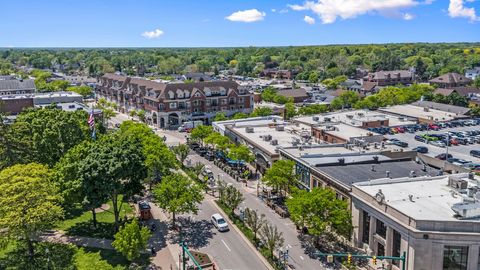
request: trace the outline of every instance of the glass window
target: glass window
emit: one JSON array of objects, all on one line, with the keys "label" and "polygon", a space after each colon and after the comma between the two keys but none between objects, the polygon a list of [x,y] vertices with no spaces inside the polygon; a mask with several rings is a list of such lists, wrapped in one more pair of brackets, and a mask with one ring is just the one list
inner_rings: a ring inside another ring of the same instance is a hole
[{"label": "glass window", "polygon": [[[392,256],[396,257],[400,257],[400,252],[401,254],[400,248],[401,250],[401,234],[398,232],[394,230],[393,231],[393,239],[392,252]],[[398,260],[393,260],[393,264],[397,266],[398,268],[400,265],[400,261]]]},{"label": "glass window", "polygon": [[169,108],[171,109],[175,109],[177,106],[178,105],[174,102],[170,103],[169,104]]},{"label": "glass window", "polygon": [[385,256],[385,250],[384,246],[380,243],[378,243],[377,248],[377,256]]},{"label": "glass window", "polygon": [[368,244],[369,244],[369,240],[370,224],[370,215],[365,211],[363,211],[363,225],[362,242]]},{"label": "glass window", "polygon": [[466,246],[445,246],[444,248],[443,265],[443,270],[467,270],[468,256],[468,247]]},{"label": "glass window", "polygon": [[377,219],[376,224],[376,233],[380,236],[385,239],[386,237],[386,228],[385,224],[381,221]]}]

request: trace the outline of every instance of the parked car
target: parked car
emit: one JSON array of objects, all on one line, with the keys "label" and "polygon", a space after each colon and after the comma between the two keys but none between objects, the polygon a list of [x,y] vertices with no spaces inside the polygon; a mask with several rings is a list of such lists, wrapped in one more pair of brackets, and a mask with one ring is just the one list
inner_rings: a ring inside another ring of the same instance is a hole
[{"label": "parked car", "polygon": [[221,232],[228,231],[229,229],[228,224],[226,221],[220,214],[216,213],[211,216],[211,218],[212,224]]},{"label": "parked car", "polygon": [[408,147],[408,143],[398,140],[394,140],[396,141],[392,141],[392,144],[397,146],[404,147]]},{"label": "parked car", "polygon": [[427,140],[423,137],[420,135],[415,135],[414,139],[421,142],[427,142]]},{"label": "parked car", "polygon": [[471,150],[470,153],[471,156],[475,157],[480,158],[480,150]]},{"label": "parked car", "polygon": [[441,153],[443,154],[440,154],[434,157],[441,160],[446,160],[448,157],[449,159],[454,157],[450,154],[447,155],[446,153]]},{"label": "parked car", "polygon": [[430,144],[434,146],[441,147],[443,148],[447,146],[446,145],[443,141],[431,141]]},{"label": "parked car", "polygon": [[428,153],[428,148],[424,146],[419,146],[413,149],[413,150],[419,153]]},{"label": "parked car", "polygon": [[437,125],[435,124],[428,124],[428,128],[429,130],[433,130],[437,131],[441,128]]}]

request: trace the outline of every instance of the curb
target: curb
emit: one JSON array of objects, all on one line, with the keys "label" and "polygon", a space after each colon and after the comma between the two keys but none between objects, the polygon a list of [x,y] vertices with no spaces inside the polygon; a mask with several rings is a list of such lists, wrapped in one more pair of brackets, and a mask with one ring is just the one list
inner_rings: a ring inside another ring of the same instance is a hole
[{"label": "curb", "polygon": [[215,201],[211,201],[216,209],[222,214],[222,216],[226,218],[230,224],[234,229],[241,237],[254,252],[260,259],[262,262],[266,267],[266,269],[271,270],[275,270],[265,258],[253,245],[248,238],[244,235],[242,231],[240,231],[237,227],[230,219],[228,215],[217,205]]}]

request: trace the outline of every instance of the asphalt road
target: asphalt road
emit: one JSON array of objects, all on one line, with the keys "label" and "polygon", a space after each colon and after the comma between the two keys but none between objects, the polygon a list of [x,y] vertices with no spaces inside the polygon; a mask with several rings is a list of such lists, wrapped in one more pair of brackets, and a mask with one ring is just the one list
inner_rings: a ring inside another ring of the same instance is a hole
[{"label": "asphalt road", "polygon": [[[211,162],[203,158],[196,154],[191,154],[189,157],[193,164],[199,162],[200,162],[210,167],[216,178],[218,177],[223,180],[234,185],[243,193],[245,199],[240,207],[247,207],[251,209],[257,210],[261,213],[265,214],[267,221],[277,226],[278,230],[283,233],[283,236],[285,240],[284,245],[289,247],[289,258],[288,263],[291,267],[291,269],[327,269],[316,259],[310,258],[304,251],[301,242],[298,238],[295,226],[290,219],[286,219],[282,218],[271,209],[256,196],[256,182],[252,183],[250,182],[247,188],[244,183],[239,183]],[[250,260],[250,257],[241,255],[243,260]]]},{"label": "asphalt road", "polygon": [[[386,138],[396,138],[409,144],[409,149],[412,149],[418,146],[424,146],[428,147],[429,151],[428,155],[433,157],[441,153],[445,153],[447,149],[428,144],[414,140],[415,135],[427,134],[427,131],[420,131],[415,133],[403,133],[392,135],[385,135]],[[448,151],[453,157],[462,159],[469,160],[475,163],[480,163],[480,159],[473,157],[469,155],[470,150],[480,150],[480,144],[469,144],[465,145],[452,146],[448,147]],[[464,127],[448,128],[442,129],[438,131],[428,131],[428,134],[436,134],[445,133],[448,131],[459,131],[476,130],[480,130],[480,126],[466,126]]]}]

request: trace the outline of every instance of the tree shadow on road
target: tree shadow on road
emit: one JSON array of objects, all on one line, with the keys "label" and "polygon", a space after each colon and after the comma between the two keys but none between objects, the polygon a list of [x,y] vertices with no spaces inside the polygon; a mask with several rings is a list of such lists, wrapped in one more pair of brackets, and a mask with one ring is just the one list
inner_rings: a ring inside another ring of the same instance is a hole
[{"label": "tree shadow on road", "polygon": [[157,251],[167,246],[166,239],[166,237],[169,233],[169,227],[167,223],[163,221],[157,220],[152,220],[148,222],[149,229],[153,225],[151,224],[155,224],[155,231],[152,232],[152,235],[149,241],[149,247],[154,247]]},{"label": "tree shadow on road", "polygon": [[181,232],[171,232],[168,237],[168,240],[172,243],[180,243],[182,240],[187,244],[189,248],[198,249],[207,246],[214,235],[212,231],[213,225],[209,221],[205,220],[192,220],[187,217],[179,217],[178,222],[181,228]]}]

